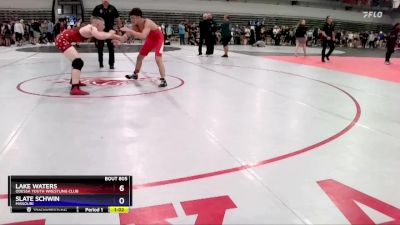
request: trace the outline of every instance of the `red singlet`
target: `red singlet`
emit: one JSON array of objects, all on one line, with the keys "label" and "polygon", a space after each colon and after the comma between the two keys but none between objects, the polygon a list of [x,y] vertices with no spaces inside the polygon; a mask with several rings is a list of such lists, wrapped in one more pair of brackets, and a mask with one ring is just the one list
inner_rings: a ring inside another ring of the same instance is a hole
[{"label": "red singlet", "polygon": [[79,32],[79,29],[69,29],[71,30],[66,30],[57,36],[55,43],[56,47],[62,52],[64,52],[69,48],[72,46],[71,43],[76,42],[81,42],[87,39],[88,38],[83,37]]},{"label": "red singlet", "polygon": [[149,52],[155,49],[155,52],[156,56],[162,56],[163,49],[164,45],[164,36],[162,32],[160,27],[157,28],[159,29],[150,31],[149,35],[148,35],[144,44],[139,53],[143,56],[147,56]]}]

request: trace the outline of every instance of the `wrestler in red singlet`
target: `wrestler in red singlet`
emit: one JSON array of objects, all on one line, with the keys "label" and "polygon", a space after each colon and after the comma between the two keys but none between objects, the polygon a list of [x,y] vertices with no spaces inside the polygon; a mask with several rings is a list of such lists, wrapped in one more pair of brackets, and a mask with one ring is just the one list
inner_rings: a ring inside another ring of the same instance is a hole
[{"label": "wrestler in red singlet", "polygon": [[164,45],[164,36],[162,32],[160,27],[158,27],[158,29],[150,31],[143,46],[140,51],[139,54],[143,56],[147,56],[149,52],[151,52],[154,48],[156,56],[162,56],[163,49]]},{"label": "wrestler in red singlet", "polygon": [[88,38],[83,37],[79,32],[79,29],[69,29],[71,30],[66,30],[57,36],[55,43],[56,47],[62,52],[65,52],[68,48],[72,46],[72,43],[76,43],[81,42],[87,39]]},{"label": "wrestler in red singlet", "polygon": [[129,14],[132,24],[132,28],[126,28],[128,27],[121,28],[121,31],[126,32],[121,42],[125,42],[128,38],[128,36],[133,36],[137,39],[145,40],[144,44],[140,51],[136,61],[135,69],[132,75],[126,75],[125,78],[138,80],[138,74],[141,70],[143,59],[147,56],[150,51],[155,50],[155,60],[159,70],[160,74],[160,82],[159,87],[166,87],[167,83],[165,79],[165,67],[163,62],[162,55],[164,44],[164,37],[160,27],[150,19],[142,18],[143,14],[140,8],[133,8]]}]

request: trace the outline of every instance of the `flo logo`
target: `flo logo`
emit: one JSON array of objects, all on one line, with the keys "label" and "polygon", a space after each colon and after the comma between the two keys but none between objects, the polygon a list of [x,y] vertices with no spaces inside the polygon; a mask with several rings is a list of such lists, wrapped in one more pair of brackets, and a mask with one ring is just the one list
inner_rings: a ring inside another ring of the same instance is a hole
[{"label": "flo logo", "polygon": [[382,18],[383,16],[383,12],[381,11],[363,11],[363,17],[366,18]]}]

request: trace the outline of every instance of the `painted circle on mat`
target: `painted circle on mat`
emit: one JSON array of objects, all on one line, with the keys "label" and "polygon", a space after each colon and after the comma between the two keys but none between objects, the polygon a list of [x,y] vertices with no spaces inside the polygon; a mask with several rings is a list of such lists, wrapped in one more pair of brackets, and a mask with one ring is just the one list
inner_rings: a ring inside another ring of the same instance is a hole
[{"label": "painted circle on mat", "polygon": [[[111,72],[107,71],[101,72],[95,71],[97,72],[85,72],[83,77],[81,77],[81,82],[87,85],[81,89],[90,92],[90,95],[84,96],[72,96],[69,94],[70,86],[70,74],[59,74],[36,77],[22,82],[18,84],[17,89],[24,93],[38,96],[60,98],[107,98],[144,95],[153,94],[164,92],[178,88],[184,84],[184,80],[175,76],[167,76],[166,79],[169,85],[165,88],[159,88],[159,74],[145,73],[136,80],[128,80],[123,76],[130,73],[122,71],[116,72]],[[105,73],[109,73],[105,76],[100,76],[99,73]]]}]

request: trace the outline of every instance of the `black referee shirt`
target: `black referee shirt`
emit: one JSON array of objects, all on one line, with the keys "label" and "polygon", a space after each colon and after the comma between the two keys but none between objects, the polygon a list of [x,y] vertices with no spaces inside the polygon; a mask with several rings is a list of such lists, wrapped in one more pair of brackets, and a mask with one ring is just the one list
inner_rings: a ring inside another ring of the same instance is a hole
[{"label": "black referee shirt", "polygon": [[[328,23],[325,23],[325,24],[322,30],[323,30],[328,37],[333,38],[334,26],[333,22],[330,26]],[[325,36],[324,38],[326,39]]]},{"label": "black referee shirt", "polygon": [[112,29],[113,29],[115,19],[119,17],[119,14],[117,10],[113,5],[109,5],[107,9],[106,10],[103,6],[103,4],[101,4],[97,6],[93,9],[92,16],[100,17],[104,19],[105,23],[105,30],[103,30],[107,32]]},{"label": "black referee shirt", "polygon": [[389,43],[393,45],[395,45],[398,38],[398,34],[400,33],[395,30],[394,30],[392,31],[391,31],[387,37],[387,41],[388,45]]}]

